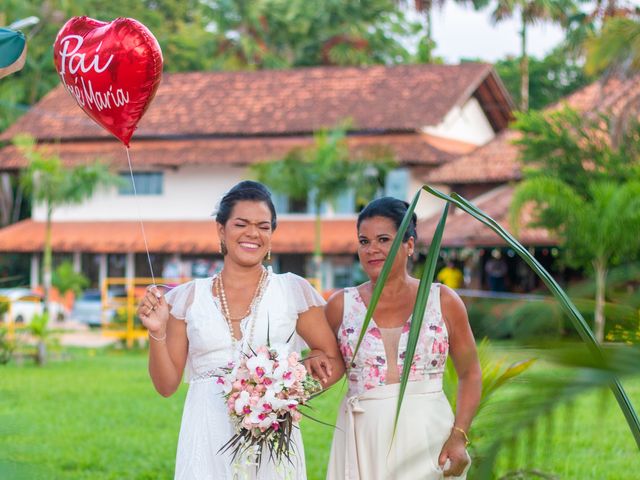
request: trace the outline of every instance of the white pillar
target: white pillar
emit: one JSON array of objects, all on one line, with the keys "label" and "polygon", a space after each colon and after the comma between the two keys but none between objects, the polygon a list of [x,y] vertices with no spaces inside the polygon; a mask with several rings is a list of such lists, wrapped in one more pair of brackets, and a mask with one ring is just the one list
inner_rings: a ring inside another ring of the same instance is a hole
[{"label": "white pillar", "polygon": [[32,289],[37,287],[39,284],[39,253],[33,253],[31,257],[30,272],[30,286]]},{"label": "white pillar", "polygon": [[135,255],[133,252],[129,252],[126,254],[125,267],[125,277],[129,280],[135,278]]},{"label": "white pillar", "polygon": [[105,254],[99,254],[98,258],[99,260],[99,287],[102,288],[102,286],[107,277],[107,255]]},{"label": "white pillar", "polygon": [[321,279],[322,277],[321,287],[323,291],[329,290],[334,288],[334,274],[333,263],[331,257],[324,255],[323,259],[321,271]]},{"label": "white pillar", "polygon": [[73,251],[73,268],[74,272],[79,273],[83,272],[82,271],[81,252],[77,251]]}]

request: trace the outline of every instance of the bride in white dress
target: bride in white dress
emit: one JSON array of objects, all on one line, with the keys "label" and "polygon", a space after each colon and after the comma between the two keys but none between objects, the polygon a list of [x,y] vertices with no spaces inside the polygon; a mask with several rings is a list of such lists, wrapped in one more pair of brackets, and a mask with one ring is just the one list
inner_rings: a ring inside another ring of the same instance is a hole
[{"label": "bride in white dress", "polygon": [[306,365],[328,387],[342,376],[344,368],[334,335],[327,323],[322,307],[325,302],[307,281],[291,273],[276,274],[262,266],[262,261],[270,252],[271,236],[276,226],[276,215],[268,190],[258,182],[244,181],[232,188],[221,201],[216,218],[224,263],[223,271],[211,278],[195,280],[177,287],[163,296],[153,287],[138,306],[138,314],[149,331],[150,342],[149,361],[150,376],[157,391],[164,396],[172,395],[180,385],[186,365],[186,380],[189,386],[184,408],[177,453],[175,479],[188,480],[251,478],[260,480],[291,479],[306,479],[303,445],[299,429],[294,432],[294,456],[277,464],[265,454],[259,468],[243,466],[233,461],[230,454],[218,452],[234,433],[217,377],[241,351],[247,352],[267,343],[267,332],[271,343],[285,343],[290,337],[293,348],[306,342],[313,358]]}]

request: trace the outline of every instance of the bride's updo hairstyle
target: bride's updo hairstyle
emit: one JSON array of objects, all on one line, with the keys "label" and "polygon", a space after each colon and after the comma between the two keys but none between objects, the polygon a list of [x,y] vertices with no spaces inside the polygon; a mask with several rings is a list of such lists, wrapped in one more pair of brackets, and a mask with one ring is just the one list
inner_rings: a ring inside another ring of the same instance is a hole
[{"label": "bride's updo hairstyle", "polygon": [[[374,217],[382,217],[387,218],[393,221],[397,230],[399,229],[403,219],[409,207],[407,202],[391,197],[384,197],[371,201],[360,213],[357,220],[358,231],[363,220]],[[411,236],[417,242],[417,231],[416,233],[417,215],[413,213],[411,220],[404,235],[403,242],[407,242]]]},{"label": "bride's updo hairstyle", "polygon": [[264,202],[268,207],[271,212],[271,223],[272,231],[275,231],[277,224],[277,218],[275,208],[271,198],[271,192],[262,184],[254,181],[246,180],[237,184],[228,191],[220,201],[215,218],[218,223],[225,225],[231,215],[233,208],[237,202],[242,201]]}]

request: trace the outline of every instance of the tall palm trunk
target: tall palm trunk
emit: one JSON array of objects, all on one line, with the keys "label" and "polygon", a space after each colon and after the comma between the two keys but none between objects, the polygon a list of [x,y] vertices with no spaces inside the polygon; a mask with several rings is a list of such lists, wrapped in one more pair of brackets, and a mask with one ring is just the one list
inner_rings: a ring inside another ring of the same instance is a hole
[{"label": "tall palm trunk", "polygon": [[522,112],[527,112],[529,104],[529,62],[526,43],[527,39],[527,23],[524,11],[521,11],[521,33],[520,31],[521,40],[520,81],[520,108]]},{"label": "tall palm trunk", "polygon": [[36,356],[36,363],[41,366],[45,365],[47,362],[47,349],[45,341],[42,339],[38,339],[37,345]]},{"label": "tall palm trunk", "polygon": [[607,276],[606,262],[601,259],[596,259],[593,264],[595,272],[595,280],[596,292],[594,317],[595,325],[595,335],[598,342],[602,343],[604,339],[605,321],[605,316],[604,312],[605,300],[606,280]]},{"label": "tall palm trunk", "polygon": [[320,283],[319,288],[321,288],[321,269],[322,257],[321,238],[321,234],[322,220],[320,211],[321,205],[320,203],[316,203],[315,227],[314,244],[314,250],[313,261],[314,269],[313,276],[318,279]]},{"label": "tall palm trunk", "polygon": [[433,40],[432,23],[433,18],[432,13],[433,6],[430,6],[425,12],[425,24],[426,36],[426,40],[429,44],[428,47],[431,48],[432,40]]},{"label": "tall palm trunk", "polygon": [[44,318],[40,327],[40,331],[36,334],[37,344],[36,360],[38,365],[44,365],[47,359],[46,336],[46,330],[48,327],[50,296],[52,282],[52,215],[53,209],[50,203],[46,202],[46,208],[47,212],[45,230],[45,237],[43,257],[43,296],[44,298],[43,313]]},{"label": "tall palm trunk", "polygon": [[4,226],[10,224],[13,210],[13,191],[10,177],[8,173],[2,173],[0,176],[0,226]]},{"label": "tall palm trunk", "polygon": [[50,299],[50,293],[52,282],[52,240],[51,242],[52,234],[52,213],[53,209],[48,202],[46,206],[47,212],[45,231],[45,237],[43,257],[43,284],[44,310],[45,314],[48,314]]}]

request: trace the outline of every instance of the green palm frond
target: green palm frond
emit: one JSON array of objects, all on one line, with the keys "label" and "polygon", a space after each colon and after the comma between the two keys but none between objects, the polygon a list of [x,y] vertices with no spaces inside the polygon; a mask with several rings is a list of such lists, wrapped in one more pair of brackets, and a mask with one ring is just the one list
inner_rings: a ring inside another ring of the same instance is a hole
[{"label": "green palm frond", "polygon": [[[531,350],[548,367],[540,371],[531,371],[519,377],[510,390],[509,395],[497,397],[479,412],[475,428],[478,447],[476,451],[479,464],[473,478],[488,479],[492,477],[497,454],[503,447],[514,444],[515,440],[540,425],[543,420],[553,423],[553,415],[560,407],[572,405],[578,397],[591,391],[607,388],[620,377],[634,375],[638,375],[637,366],[640,361],[640,349],[627,347],[606,347],[602,349],[603,361],[597,361],[583,344],[565,344]],[[566,415],[571,416],[570,410]]]},{"label": "green palm frond", "polygon": [[627,255],[633,255],[638,249],[635,232],[640,231],[640,181],[628,181],[621,184],[605,180],[594,180],[583,194],[578,193],[575,188],[560,179],[543,176],[536,176],[522,182],[516,189],[510,211],[510,221],[517,232],[519,225],[518,220],[526,204],[530,202],[535,204],[537,218],[529,224],[536,226],[542,226],[553,231],[561,238],[566,249],[570,254],[566,259],[578,266],[589,265],[594,258],[614,261]]},{"label": "green palm frond", "polygon": [[[400,386],[395,418],[394,425],[394,436],[399,418],[400,411],[406,389],[409,379],[411,368],[424,318],[424,315],[428,301],[430,292],[434,277],[444,229],[449,209],[449,204],[446,204],[431,242],[427,256],[426,263],[419,285],[413,312],[405,353],[405,359],[400,380]],[[405,235],[398,232],[397,237],[401,239]],[[412,212],[407,218],[411,218]]]},{"label": "green palm frond", "polygon": [[593,230],[600,234],[593,239],[600,247],[600,251],[606,256],[623,258],[628,254],[632,254],[638,250],[636,242],[637,238],[637,233],[640,229],[640,181],[630,181],[621,185],[610,182],[595,183],[592,188],[593,212],[598,224]]},{"label": "green palm frond", "polygon": [[[553,294],[571,321],[593,357],[598,364],[606,364],[602,351],[589,327],[577,308],[553,278],[527,250],[508,232],[501,227],[498,223],[461,196],[455,193],[447,195],[425,184],[422,189],[437,197],[452,203],[491,229],[507,242],[510,247],[532,268]],[[618,378],[614,375],[608,379],[608,385],[612,390],[634,437],[640,449],[640,420]]]},{"label": "green palm frond", "polygon": [[45,202],[54,207],[71,204],[78,204],[89,198],[98,187],[117,186],[123,184],[119,177],[110,173],[108,166],[99,162],[76,166],[71,168],[64,166],[62,161],[58,155],[39,148],[34,138],[28,135],[18,135],[13,140],[14,144],[28,161],[27,167],[21,172],[20,181],[26,193],[32,195],[33,200],[37,202]]},{"label": "green palm frond", "polygon": [[[480,403],[478,408],[478,412],[482,411],[492,397],[500,388],[526,371],[536,362],[535,356],[519,361],[514,362],[507,364],[508,361],[504,355],[497,357],[495,352],[491,348],[489,341],[485,338],[478,344],[477,351],[482,374],[482,389]],[[458,380],[454,365],[449,357],[444,371],[443,388],[454,412],[456,409],[456,394],[458,386]]]},{"label": "green palm frond", "polygon": [[[594,335],[578,309],[554,279],[526,249],[494,220],[468,201],[456,193],[448,195],[425,184],[416,194],[399,228],[376,285],[368,308],[354,353],[356,355],[374,312],[392,264],[420,195],[423,190],[432,195],[448,202],[430,246],[427,262],[432,262],[438,253],[449,204],[453,204],[498,234],[534,271],[550,290],[564,312],[568,317],[583,341],[581,357],[572,353],[564,357],[557,355],[556,361],[562,360],[567,365],[583,367],[565,374],[549,378],[545,376],[536,381],[535,375],[530,376],[528,384],[535,386],[535,394],[530,390],[503,401],[486,402],[500,387],[529,369],[534,360],[530,359],[515,363],[504,369],[502,363],[484,364],[483,379],[484,395],[483,410],[488,410],[488,405],[495,409],[496,431],[500,432],[483,452],[476,478],[490,479],[501,443],[513,438],[516,433],[535,426],[536,420],[550,412],[561,402],[567,402],[584,392],[597,386],[606,386],[611,389],[626,420],[637,444],[640,449],[640,421],[619,379],[621,373],[637,372],[637,366],[640,362],[640,349],[615,353],[603,350],[596,341]],[[408,337],[395,422],[398,417],[408,382],[406,371],[412,365],[415,351],[410,351],[409,347],[418,342],[419,328],[413,328],[418,314],[424,311],[428,297],[428,288],[433,280],[433,267],[428,263],[422,276],[410,333]],[[563,190],[568,202],[579,201],[570,189]],[[545,186],[549,186],[552,181],[546,180]]]},{"label": "green palm frond", "polygon": [[545,215],[556,227],[564,224],[565,220],[575,214],[575,212],[583,210],[581,207],[584,201],[571,187],[564,182],[556,178],[544,177],[540,176],[532,178],[523,182],[516,187],[510,209],[510,223],[517,234],[519,226],[519,221],[523,208],[527,203],[532,202],[540,206]]},{"label": "green palm frond", "polygon": [[612,69],[634,72],[640,70],[640,22],[632,18],[614,17],[607,20],[600,34],[588,41],[587,46],[588,53],[585,67],[588,73],[600,73]]}]

